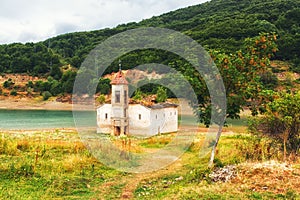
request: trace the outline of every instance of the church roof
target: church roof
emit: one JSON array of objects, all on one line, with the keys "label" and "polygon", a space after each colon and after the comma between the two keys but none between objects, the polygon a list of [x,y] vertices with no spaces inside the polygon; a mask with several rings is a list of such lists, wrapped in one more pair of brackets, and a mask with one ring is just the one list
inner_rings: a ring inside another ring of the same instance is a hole
[{"label": "church roof", "polygon": [[111,82],[112,85],[128,85],[128,82],[125,77],[122,71],[123,70],[119,70],[116,75],[115,77]]}]

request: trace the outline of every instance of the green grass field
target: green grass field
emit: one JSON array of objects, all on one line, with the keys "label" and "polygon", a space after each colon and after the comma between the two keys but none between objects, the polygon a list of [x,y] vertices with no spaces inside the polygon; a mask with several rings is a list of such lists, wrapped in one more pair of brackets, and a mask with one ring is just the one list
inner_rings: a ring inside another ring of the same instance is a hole
[{"label": "green grass field", "polygon": [[[295,167],[290,174],[277,172],[279,176],[287,176],[269,183],[268,184],[270,172],[262,173],[253,170],[253,177],[245,172],[253,169],[243,164],[239,168],[241,176],[227,183],[219,182],[212,182],[209,176],[211,170],[207,168],[208,156],[200,159],[199,152],[205,133],[200,133],[195,141],[185,154],[177,161],[165,168],[155,172],[143,174],[134,174],[122,172],[106,167],[93,157],[81,142],[76,132],[72,130],[51,130],[53,131],[4,132],[0,133],[0,199],[133,199],[294,199],[300,198],[298,186],[289,182],[300,178],[300,174]],[[217,153],[216,165],[220,166],[250,162],[258,163],[273,159],[280,159],[281,154],[267,152],[263,147],[269,142],[265,140],[258,140],[244,133],[235,133],[228,127],[221,138]],[[133,140],[133,146],[141,152],[152,151],[167,145],[174,135],[168,134],[141,140]],[[296,162],[294,166],[300,166]],[[259,186],[263,183],[267,186]],[[271,187],[274,183],[276,187]]]}]

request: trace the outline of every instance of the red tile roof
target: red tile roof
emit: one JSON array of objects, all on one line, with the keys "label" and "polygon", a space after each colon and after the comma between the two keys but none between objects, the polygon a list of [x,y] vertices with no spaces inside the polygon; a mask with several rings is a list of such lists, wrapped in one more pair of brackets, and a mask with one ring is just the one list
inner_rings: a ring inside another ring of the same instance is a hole
[{"label": "red tile roof", "polygon": [[111,82],[112,85],[128,85],[128,81],[126,80],[124,75],[122,71],[120,69],[119,73],[118,71],[115,77]]}]

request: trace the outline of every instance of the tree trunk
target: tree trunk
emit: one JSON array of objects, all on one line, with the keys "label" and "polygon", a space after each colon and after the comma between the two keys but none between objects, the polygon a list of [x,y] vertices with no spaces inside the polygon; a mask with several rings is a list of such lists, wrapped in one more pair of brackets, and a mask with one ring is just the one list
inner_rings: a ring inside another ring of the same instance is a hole
[{"label": "tree trunk", "polygon": [[214,163],[215,154],[218,143],[222,132],[222,128],[224,127],[220,126],[219,127],[218,132],[216,136],[216,140],[212,148],[210,159],[209,163],[209,167],[212,168]]},{"label": "tree trunk", "polygon": [[285,163],[286,159],[287,152],[286,145],[288,139],[289,133],[288,129],[286,129],[283,135],[283,149],[284,147],[283,151],[284,150],[283,154],[284,152],[284,158],[283,158]]}]

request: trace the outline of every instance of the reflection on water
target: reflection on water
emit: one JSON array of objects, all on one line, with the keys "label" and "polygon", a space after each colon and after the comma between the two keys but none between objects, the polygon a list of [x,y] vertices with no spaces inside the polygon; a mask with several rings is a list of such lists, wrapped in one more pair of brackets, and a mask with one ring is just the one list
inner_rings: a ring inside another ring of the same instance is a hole
[{"label": "reflection on water", "polygon": [[[75,126],[72,111],[61,111],[39,110],[0,110],[0,129],[5,130],[28,130],[37,129],[58,128],[74,128]],[[90,111],[80,111],[79,113],[81,123],[89,127],[95,127],[96,123],[96,112]]]}]

